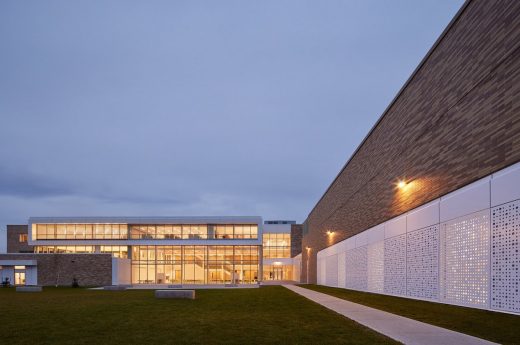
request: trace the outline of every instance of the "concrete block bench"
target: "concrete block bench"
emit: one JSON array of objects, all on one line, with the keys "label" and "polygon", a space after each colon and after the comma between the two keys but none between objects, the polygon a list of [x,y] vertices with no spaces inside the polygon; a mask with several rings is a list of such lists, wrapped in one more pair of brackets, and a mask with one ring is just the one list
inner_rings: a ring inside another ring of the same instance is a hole
[{"label": "concrete block bench", "polygon": [[16,288],[16,292],[42,292],[42,287],[40,286],[17,286]]},{"label": "concrete block bench", "polygon": [[158,298],[181,299],[195,299],[195,290],[156,290],[155,293],[155,297]]},{"label": "concrete block bench", "polygon": [[127,286],[121,285],[115,285],[113,286],[105,286],[104,285],[103,290],[114,291],[123,291],[127,289]]}]

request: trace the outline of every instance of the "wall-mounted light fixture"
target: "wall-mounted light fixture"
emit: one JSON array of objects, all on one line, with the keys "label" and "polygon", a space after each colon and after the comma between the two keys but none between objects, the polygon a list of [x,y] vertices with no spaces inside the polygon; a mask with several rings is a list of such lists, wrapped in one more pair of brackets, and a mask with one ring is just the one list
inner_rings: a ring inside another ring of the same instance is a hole
[{"label": "wall-mounted light fixture", "polygon": [[407,183],[403,180],[399,180],[397,184],[397,187],[400,189],[404,189],[406,187]]},{"label": "wall-mounted light fixture", "polygon": [[329,236],[330,236],[334,235],[334,231],[329,230],[325,233]]}]

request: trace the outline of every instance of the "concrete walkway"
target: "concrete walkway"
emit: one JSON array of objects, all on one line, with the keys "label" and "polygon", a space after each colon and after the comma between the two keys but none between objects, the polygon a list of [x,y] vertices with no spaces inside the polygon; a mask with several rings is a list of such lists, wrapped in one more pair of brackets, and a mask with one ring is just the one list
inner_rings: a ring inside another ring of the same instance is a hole
[{"label": "concrete walkway", "polygon": [[481,344],[496,344],[491,342],[478,338],[442,328],[383,311],[354,303],[322,293],[292,285],[283,285],[288,289],[346,317],[389,337],[405,344],[444,345]]}]

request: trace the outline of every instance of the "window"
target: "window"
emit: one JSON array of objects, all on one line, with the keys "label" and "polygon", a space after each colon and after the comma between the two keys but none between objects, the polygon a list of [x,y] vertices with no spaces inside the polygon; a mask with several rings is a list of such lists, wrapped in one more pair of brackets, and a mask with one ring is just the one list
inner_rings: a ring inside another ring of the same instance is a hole
[{"label": "window", "polygon": [[26,234],[20,234],[19,237],[19,242],[22,243],[26,243],[28,240],[28,235]]},{"label": "window", "polygon": [[252,284],[258,280],[259,264],[259,246],[191,246],[132,246],[132,282],[136,284],[221,284],[233,282],[239,284]]},{"label": "window", "polygon": [[263,258],[290,258],[290,253],[291,243],[290,234],[286,233],[265,233],[263,236]]},{"label": "window", "polygon": [[125,224],[36,224],[36,240],[44,240],[48,239],[63,240],[72,240],[76,239],[80,240],[99,239],[127,239],[128,226]]}]

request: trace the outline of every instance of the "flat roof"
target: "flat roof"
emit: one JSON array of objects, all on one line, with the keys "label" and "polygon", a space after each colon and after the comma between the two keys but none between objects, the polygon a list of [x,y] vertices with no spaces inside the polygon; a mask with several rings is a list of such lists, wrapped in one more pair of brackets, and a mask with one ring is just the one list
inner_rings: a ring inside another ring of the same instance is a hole
[{"label": "flat roof", "polygon": [[174,217],[168,216],[146,217],[133,216],[129,217],[122,216],[124,217],[31,217],[27,220],[29,224],[38,223],[118,223],[141,224],[209,224],[227,224],[231,223],[246,224],[262,224],[262,217],[258,216],[190,216]]}]

